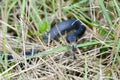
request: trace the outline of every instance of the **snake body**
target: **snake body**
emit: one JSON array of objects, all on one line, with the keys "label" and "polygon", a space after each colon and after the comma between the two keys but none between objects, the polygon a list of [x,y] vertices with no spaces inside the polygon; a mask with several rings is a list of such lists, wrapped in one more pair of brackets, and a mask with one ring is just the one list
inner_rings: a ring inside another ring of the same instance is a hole
[{"label": "snake body", "polygon": [[[65,34],[63,33],[68,32],[74,30],[76,30],[74,32],[67,35],[66,39],[68,43],[70,43],[71,46],[74,47],[74,45],[77,41],[84,33],[86,29],[86,27],[78,20],[74,18],[70,19],[69,19],[61,22],[55,26],[51,28],[51,29],[47,34],[43,36],[43,40],[46,42],[48,42],[48,41],[50,37],[50,41],[56,39],[60,37],[60,34]],[[32,56],[30,55],[35,54],[39,52],[35,50],[34,52],[30,51],[26,52],[25,55],[28,56]],[[7,55],[8,60],[14,59],[12,58],[14,57],[10,54]],[[75,54],[73,54],[74,56],[75,58]]]},{"label": "snake body", "polygon": [[[47,34],[43,36],[44,41],[47,42],[48,42],[49,37],[51,41],[52,40],[57,38],[61,35],[59,34],[64,34],[66,32],[70,31],[74,29],[78,29],[78,26],[77,26],[75,21],[77,20],[75,18],[71,18],[73,19],[70,19],[63,21],[51,28],[51,29]],[[75,24],[74,25],[74,23],[75,23]]]},{"label": "snake body", "polygon": [[78,39],[83,35],[86,29],[86,27],[81,23],[82,22],[74,18],[70,19],[69,19],[61,22],[55,26],[53,27],[52,28],[47,34],[48,35],[44,35],[43,38],[45,42],[48,42],[50,39],[50,41],[59,37],[60,35],[61,34],[65,34],[63,33],[68,32],[72,30],[76,30],[72,33],[67,35],[66,40],[70,43],[78,41],[76,40]]},{"label": "snake body", "polygon": [[47,34],[48,35],[44,35],[43,38],[45,42],[47,42],[55,39],[59,37],[61,33],[62,34],[65,34],[63,33],[68,32],[74,30],[76,30],[74,32],[67,35],[66,39],[68,43],[69,43],[72,48],[71,53],[72,51],[73,57],[73,59],[76,59],[75,52],[75,45],[78,39],[83,35],[86,30],[86,27],[81,23],[82,22],[74,18],[70,19],[69,19],[61,22],[55,26],[53,27],[52,28]]}]

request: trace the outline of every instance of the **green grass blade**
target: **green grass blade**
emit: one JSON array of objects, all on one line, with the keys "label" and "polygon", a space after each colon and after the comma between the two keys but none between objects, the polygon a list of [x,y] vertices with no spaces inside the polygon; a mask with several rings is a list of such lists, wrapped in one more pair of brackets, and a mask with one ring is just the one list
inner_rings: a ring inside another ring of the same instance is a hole
[{"label": "green grass blade", "polygon": [[119,55],[118,57],[119,54],[118,53],[120,49],[120,40],[119,38],[118,43],[116,49],[115,56],[113,60],[112,66],[114,66],[115,63],[118,58],[118,61],[120,64],[119,59]]},{"label": "green grass blade", "polygon": [[108,24],[109,24],[111,29],[113,29],[112,26],[112,22],[107,10],[105,7],[104,2],[103,4],[103,0],[98,0],[102,10],[105,17],[108,22]]},{"label": "green grass blade", "polygon": [[82,4],[87,2],[89,0],[83,0],[79,1],[79,2],[72,5],[68,7],[67,8],[67,9],[71,9],[76,7]]},{"label": "green grass blade", "polygon": [[19,0],[12,0],[14,1],[10,4],[12,5],[9,5],[7,13],[9,14],[12,9],[18,1]]},{"label": "green grass blade", "polygon": [[[67,51],[71,49],[71,47],[69,46],[65,46],[61,47],[55,48],[45,51],[44,51],[35,55],[36,56],[31,56],[27,58],[29,59],[35,57],[44,56],[50,54],[56,53],[64,51]],[[92,42],[88,42],[81,44],[79,44],[75,47],[79,48],[77,47],[83,47],[96,45],[102,43],[99,41],[90,41]],[[106,41],[106,45],[108,43],[112,43],[114,41]],[[111,46],[106,46],[109,47]]]},{"label": "green grass blade", "polygon": [[118,15],[120,18],[120,9],[118,5],[118,0],[114,0],[114,4],[115,4]]},{"label": "green grass blade", "polygon": [[21,16],[22,18],[25,14],[26,2],[26,0],[23,0],[21,8]]}]

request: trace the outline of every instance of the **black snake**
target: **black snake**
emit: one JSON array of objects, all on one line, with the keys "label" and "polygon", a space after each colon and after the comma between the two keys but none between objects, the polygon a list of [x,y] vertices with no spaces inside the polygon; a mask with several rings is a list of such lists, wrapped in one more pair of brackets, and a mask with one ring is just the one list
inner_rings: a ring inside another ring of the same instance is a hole
[{"label": "black snake", "polygon": [[[51,41],[55,39],[58,39],[62,33],[62,36],[65,32],[69,32],[70,31],[75,30],[75,31],[67,35],[66,39],[68,43],[69,43],[72,48],[73,54],[74,52],[74,48],[75,44],[79,38],[83,35],[86,30],[86,27],[81,23],[82,22],[74,18],[70,19],[69,19],[61,22],[55,26],[51,28],[51,29],[48,33],[43,36],[43,39],[46,43],[50,40]],[[35,53],[35,54],[39,52],[37,51],[33,51],[35,52],[29,51],[24,54],[27,56],[29,56],[33,54],[31,53]],[[8,60],[14,59],[13,58],[13,56],[11,54],[7,54],[7,56]],[[75,58],[76,58],[74,53],[73,56]],[[4,60],[4,55],[3,58]]]}]

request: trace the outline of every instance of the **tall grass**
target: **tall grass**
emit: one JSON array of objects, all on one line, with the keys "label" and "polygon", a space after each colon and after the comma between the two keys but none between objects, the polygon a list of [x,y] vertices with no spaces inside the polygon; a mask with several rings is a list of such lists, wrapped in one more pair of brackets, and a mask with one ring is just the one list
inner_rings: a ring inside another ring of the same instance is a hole
[{"label": "tall grass", "polygon": [[[120,7],[119,9],[120,4],[118,0],[105,1],[103,0],[82,0],[78,1],[74,0],[39,0],[41,1],[35,0],[2,0],[0,3],[0,53],[3,54],[9,53],[13,55],[15,59],[11,62],[7,61],[7,55],[4,60],[0,62],[0,78],[4,80],[9,80],[24,79],[29,80],[33,79],[48,80],[48,79],[55,80],[60,80],[58,79],[65,80],[111,80],[111,79],[115,80],[120,79],[119,71],[120,67],[120,51],[119,53],[120,45],[119,35],[120,29],[119,30],[120,22]],[[55,40],[50,43],[45,43],[42,37],[46,32],[50,30],[53,26],[62,21],[74,17],[82,21],[87,28],[86,32],[79,40],[76,44],[76,51],[77,59],[73,60],[70,52],[71,48],[67,42],[63,40],[68,33],[64,35],[57,41]],[[22,55],[24,51],[28,51],[34,48],[40,51],[38,54],[24,58]],[[23,31],[25,31],[23,40],[21,27],[22,23],[26,25]],[[21,18],[23,22],[21,23],[17,16],[17,14]],[[28,60],[25,64],[24,60]],[[27,67],[24,67],[24,63],[25,65]]]}]

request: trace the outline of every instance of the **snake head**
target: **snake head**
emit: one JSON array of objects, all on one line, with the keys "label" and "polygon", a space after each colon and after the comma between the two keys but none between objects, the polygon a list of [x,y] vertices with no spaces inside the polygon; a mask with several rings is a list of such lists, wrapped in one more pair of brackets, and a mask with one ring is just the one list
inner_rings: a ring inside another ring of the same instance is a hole
[{"label": "snake head", "polygon": [[68,34],[66,38],[67,41],[74,50],[76,44],[77,38],[75,34],[73,33],[69,34]]},{"label": "snake head", "polygon": [[73,59],[76,59],[75,53],[76,55],[75,51],[76,51],[75,45],[76,47],[77,38],[75,34],[76,33],[70,33],[72,34],[68,34],[66,38],[67,42],[69,43],[72,48],[72,50],[71,50],[73,55]]}]

